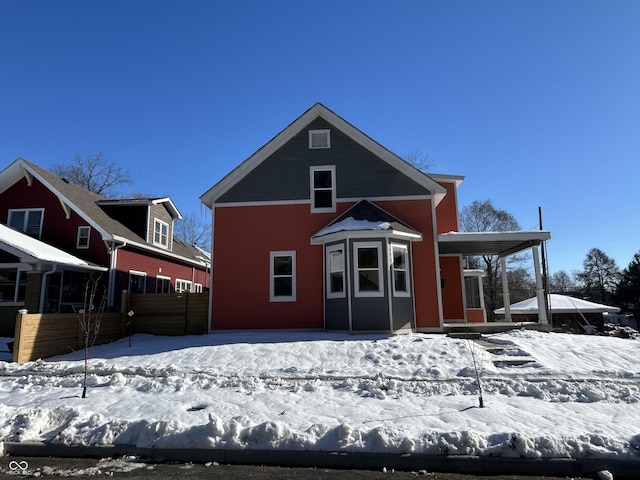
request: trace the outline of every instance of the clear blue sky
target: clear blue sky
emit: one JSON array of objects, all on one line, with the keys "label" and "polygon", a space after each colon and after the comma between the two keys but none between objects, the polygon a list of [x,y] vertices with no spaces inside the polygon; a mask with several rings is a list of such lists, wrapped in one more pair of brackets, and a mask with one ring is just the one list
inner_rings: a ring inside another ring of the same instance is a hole
[{"label": "clear blue sky", "polygon": [[548,247],[550,270],[579,270],[589,248],[598,247],[625,268],[640,248],[640,0],[557,0],[459,1],[455,0],[195,1],[138,1],[0,0],[0,163],[3,168],[20,155],[44,167],[70,160],[75,152],[85,155],[100,151],[127,169],[135,181],[132,191],[173,198],[182,213],[200,213],[199,196],[313,104],[321,102],[401,157],[417,147],[436,161],[432,172],[466,176],[459,190],[460,207],[490,198],[496,207],[512,212],[524,229],[538,229],[538,206],[543,208],[544,225],[553,235]]}]

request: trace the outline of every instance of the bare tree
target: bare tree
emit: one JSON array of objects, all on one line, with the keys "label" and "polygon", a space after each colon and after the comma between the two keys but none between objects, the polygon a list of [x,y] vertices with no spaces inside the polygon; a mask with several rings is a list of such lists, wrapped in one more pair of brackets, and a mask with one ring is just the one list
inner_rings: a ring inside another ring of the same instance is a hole
[{"label": "bare tree", "polygon": [[63,178],[92,192],[108,198],[117,198],[121,196],[119,188],[125,185],[132,185],[133,181],[127,172],[121,167],[109,159],[101,152],[85,156],[75,153],[71,161],[64,164],[58,163],[53,165],[51,169],[54,173]]},{"label": "bare tree", "polygon": [[430,170],[435,166],[435,162],[427,153],[423,152],[418,148],[414,148],[416,149],[411,150],[402,158],[406,161],[421,171],[426,172]]},{"label": "bare tree", "polygon": [[583,264],[584,270],[577,275],[584,288],[584,294],[591,300],[602,303],[607,303],[615,290],[620,279],[620,271],[614,260],[606,255],[603,251],[597,248],[592,248],[587,254]]},{"label": "bare tree", "polygon": [[554,273],[550,278],[550,293],[569,293],[575,291],[577,287],[575,276],[570,276],[565,270],[561,270]]},{"label": "bare tree", "polygon": [[[490,200],[475,201],[470,205],[463,208],[461,212],[460,221],[461,230],[467,232],[493,232],[516,231],[521,229],[519,224],[513,215],[504,210],[496,209]],[[479,257],[467,258],[468,263],[471,268],[481,268],[485,271],[484,284],[487,319],[493,322],[495,309],[501,307],[500,284],[501,267],[498,257],[494,255],[483,255]],[[511,264],[520,260],[515,257],[511,257]]]},{"label": "bare tree", "polygon": [[210,252],[211,230],[211,226],[209,221],[204,220],[196,214],[191,213],[183,216],[182,220],[176,221],[174,228],[175,235],[191,245],[196,246]]}]

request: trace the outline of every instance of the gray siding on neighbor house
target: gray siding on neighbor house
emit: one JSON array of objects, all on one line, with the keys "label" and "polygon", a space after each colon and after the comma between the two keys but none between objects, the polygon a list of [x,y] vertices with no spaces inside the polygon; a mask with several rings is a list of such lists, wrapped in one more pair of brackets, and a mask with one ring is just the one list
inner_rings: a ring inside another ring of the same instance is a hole
[{"label": "gray siding on neighbor house", "polygon": [[[310,199],[309,178],[309,170],[310,166],[336,165],[337,198],[351,198],[429,195],[429,191],[348,137],[323,119],[317,118],[247,175],[218,199],[216,203],[272,201],[306,200]],[[330,129],[331,149],[308,149],[308,130]]]}]

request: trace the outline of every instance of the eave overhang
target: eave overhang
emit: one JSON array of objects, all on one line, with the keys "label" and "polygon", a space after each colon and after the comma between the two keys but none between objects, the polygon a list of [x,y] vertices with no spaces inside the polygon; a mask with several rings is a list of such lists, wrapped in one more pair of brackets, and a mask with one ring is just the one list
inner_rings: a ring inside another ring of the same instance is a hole
[{"label": "eave overhang", "polygon": [[460,254],[465,256],[494,255],[503,258],[520,252],[549,240],[551,236],[549,231],[536,230],[536,231],[494,232],[451,232],[438,235],[439,254]]}]

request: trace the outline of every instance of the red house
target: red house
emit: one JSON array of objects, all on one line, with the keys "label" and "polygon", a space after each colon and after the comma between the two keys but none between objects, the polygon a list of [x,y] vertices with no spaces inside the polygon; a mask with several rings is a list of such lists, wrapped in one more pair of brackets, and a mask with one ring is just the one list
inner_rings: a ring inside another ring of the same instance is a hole
[{"label": "red house", "polygon": [[213,244],[211,329],[277,328],[342,330],[347,331],[441,331],[445,322],[484,321],[477,271],[465,276],[462,266],[462,255],[484,253],[508,254],[534,246],[548,238],[548,232],[524,232],[467,236],[458,232],[456,190],[464,178],[459,176],[424,174],[322,105],[317,103],[200,197],[213,213]]},{"label": "red house", "polygon": [[109,200],[86,190],[22,158],[18,158],[0,173],[0,222],[7,226],[0,229],[0,336],[12,336],[16,310],[26,307],[31,313],[72,311],[84,302],[84,285],[90,275],[99,273],[107,292],[107,309],[118,310],[122,291],[133,293],[163,293],[187,291],[198,292],[208,288],[210,279],[210,255],[173,236],[173,223],[182,216],[170,198],[156,198]]}]

